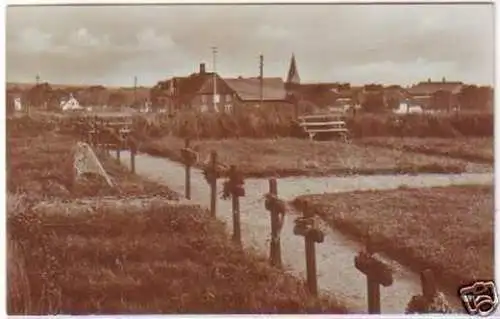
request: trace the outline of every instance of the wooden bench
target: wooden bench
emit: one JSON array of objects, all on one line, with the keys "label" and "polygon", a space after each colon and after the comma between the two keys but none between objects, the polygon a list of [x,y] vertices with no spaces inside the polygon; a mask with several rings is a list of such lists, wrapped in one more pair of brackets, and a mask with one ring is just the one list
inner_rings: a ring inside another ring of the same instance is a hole
[{"label": "wooden bench", "polygon": [[339,136],[347,143],[349,135],[349,130],[347,129],[345,120],[343,115],[335,113],[331,114],[315,114],[300,116],[298,117],[299,125],[308,135],[311,140],[315,138],[318,133],[330,133]]}]

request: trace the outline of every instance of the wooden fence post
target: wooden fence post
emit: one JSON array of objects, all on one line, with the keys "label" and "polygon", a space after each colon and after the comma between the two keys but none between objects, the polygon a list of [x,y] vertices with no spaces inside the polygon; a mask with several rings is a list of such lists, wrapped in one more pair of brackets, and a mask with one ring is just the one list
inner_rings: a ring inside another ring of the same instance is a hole
[{"label": "wooden fence post", "polygon": [[[277,208],[277,204],[275,200],[274,206],[273,204],[270,211],[271,221],[271,230],[270,253],[270,261],[272,266],[278,267],[282,266],[281,252],[280,237],[279,238],[280,226],[280,213]],[[274,178],[269,180],[269,194],[277,199],[278,190],[277,186],[277,182]]]},{"label": "wooden fence post", "polygon": [[307,274],[307,282],[310,293],[316,296],[318,295],[317,275],[315,249],[315,243],[322,243],[324,240],[324,236],[323,232],[315,227],[314,222],[314,213],[305,206],[303,211],[304,217],[295,220],[294,234],[304,236],[305,240],[305,251]]},{"label": "wooden fence post", "polygon": [[[305,236],[305,250],[306,258],[307,276],[307,280],[310,292],[315,295],[318,295],[317,276],[315,247],[315,243],[310,237],[312,236]],[[304,213],[304,217],[309,218],[313,217],[308,213]]]},{"label": "wooden fence post", "polygon": [[392,271],[387,265],[373,255],[375,253],[375,249],[372,237],[368,229],[366,236],[366,249],[364,252],[360,252],[355,258],[355,267],[367,276],[367,288],[368,310],[369,314],[381,314],[380,295],[380,284],[386,287],[392,285],[393,281]]},{"label": "wooden fence post", "polygon": [[429,269],[427,269],[421,272],[421,276],[422,294],[424,298],[428,300],[432,300],[437,291],[437,287],[436,285],[434,273]]},{"label": "wooden fence post", "polygon": [[120,158],[121,148],[123,144],[122,141],[118,141],[117,144],[116,154],[117,162],[120,163]]},{"label": "wooden fence post", "polygon": [[131,140],[130,142],[130,146],[131,162],[131,170],[132,174],[135,174],[136,170],[135,168],[135,164],[136,148],[135,141]]},{"label": "wooden fence post", "polygon": [[[191,187],[190,174],[191,168],[188,162],[185,162],[185,195],[186,199],[191,199]],[[190,146],[190,142],[189,138],[186,138],[185,141],[185,147],[186,151]]]},{"label": "wooden fence post", "polygon": [[241,238],[240,217],[240,209],[239,197],[238,189],[240,176],[239,178],[238,174],[237,169],[235,165],[231,165],[229,174],[229,179],[231,190],[232,207],[233,221],[233,240],[236,244],[241,245]]},{"label": "wooden fence post", "polygon": [[212,217],[216,217],[217,194],[217,152],[212,150],[211,155],[211,164],[210,162],[212,175],[210,180],[211,196],[210,209]]}]

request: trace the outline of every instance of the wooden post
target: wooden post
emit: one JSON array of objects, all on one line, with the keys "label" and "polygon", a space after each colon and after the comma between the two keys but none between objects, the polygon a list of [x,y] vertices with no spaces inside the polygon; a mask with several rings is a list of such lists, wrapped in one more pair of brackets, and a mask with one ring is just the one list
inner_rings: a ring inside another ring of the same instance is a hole
[{"label": "wooden post", "polygon": [[[310,293],[317,297],[318,294],[317,277],[316,268],[316,264],[315,243],[311,236],[305,236],[305,250],[306,260],[307,276],[307,280],[308,286]],[[311,214],[304,212],[304,217],[312,218]]]},{"label": "wooden post", "polygon": [[135,160],[136,150],[136,146],[134,141],[131,141],[130,145],[131,163],[131,171],[134,175],[136,171],[135,168]]},{"label": "wooden post", "polygon": [[212,177],[210,181],[211,195],[211,201],[210,206],[211,216],[216,217],[217,194],[217,152],[212,150],[211,155],[211,165]]},{"label": "wooden post", "polygon": [[117,162],[120,163],[120,156],[122,144],[120,140],[118,143],[117,141],[117,145],[116,154]]},{"label": "wooden post", "polygon": [[[187,162],[185,165],[185,195],[186,199],[191,199],[191,193],[190,176],[190,172],[191,168],[189,164]],[[185,149],[189,149],[190,143],[190,142],[189,138],[186,138],[185,141]]]},{"label": "wooden post", "polygon": [[368,310],[369,314],[381,314],[380,291],[380,285],[387,287],[393,284],[393,278],[391,269],[385,264],[374,256],[375,248],[370,234],[368,229],[366,236],[366,248],[365,252],[362,252],[355,257],[355,267],[367,276],[367,292]]},{"label": "wooden post", "polygon": [[[378,281],[371,275],[367,275],[367,282],[368,304],[368,310],[369,314],[380,314],[381,310],[380,299],[380,285]],[[375,252],[374,245],[371,234],[368,228],[366,238],[366,251],[370,256]]]},{"label": "wooden post", "polygon": [[232,187],[231,192],[232,202],[233,224],[233,240],[236,244],[241,245],[241,239],[240,218],[240,208],[239,197],[236,191],[235,187],[235,183],[238,179],[238,174],[237,169],[235,165],[231,165],[230,170],[230,179]]},{"label": "wooden post", "polygon": [[368,300],[368,310],[369,314],[380,314],[381,312],[380,297],[380,287],[379,283],[375,281],[375,279],[371,276],[367,276],[367,280]]},{"label": "wooden post", "polygon": [[[271,218],[271,230],[270,253],[270,261],[272,266],[278,267],[282,267],[281,253],[281,249],[279,233],[279,213],[276,209],[272,209],[270,214]],[[269,180],[269,193],[277,197],[278,192],[277,187],[277,182],[274,178]]]},{"label": "wooden post", "polygon": [[432,300],[437,291],[437,287],[436,285],[434,273],[429,269],[425,269],[425,270],[421,272],[420,276],[422,289],[422,294],[426,300]]},{"label": "wooden post", "polygon": [[307,275],[307,283],[309,291],[312,295],[317,296],[318,294],[315,248],[315,243],[322,243],[324,240],[324,234],[321,230],[316,228],[314,224],[314,213],[310,211],[307,207],[303,207],[303,217],[295,220],[294,234],[297,235],[303,236],[305,241],[305,251]]}]

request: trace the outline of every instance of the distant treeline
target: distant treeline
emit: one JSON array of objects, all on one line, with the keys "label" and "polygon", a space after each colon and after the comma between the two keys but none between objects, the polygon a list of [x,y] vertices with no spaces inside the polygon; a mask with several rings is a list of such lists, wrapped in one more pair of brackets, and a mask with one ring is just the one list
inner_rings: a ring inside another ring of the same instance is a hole
[{"label": "distant treeline", "polygon": [[7,110],[13,110],[13,98],[20,97],[23,105],[29,105],[35,108],[43,108],[49,110],[56,110],[60,108],[61,101],[68,99],[71,95],[75,97],[82,106],[101,106],[105,105],[109,107],[133,106],[134,104],[143,105],[145,101],[149,99],[149,88],[139,87],[135,90],[132,88],[108,88],[100,85],[92,86],[66,86],[53,86],[48,83],[41,83],[33,86],[21,85],[8,85],[6,94],[7,98]]}]

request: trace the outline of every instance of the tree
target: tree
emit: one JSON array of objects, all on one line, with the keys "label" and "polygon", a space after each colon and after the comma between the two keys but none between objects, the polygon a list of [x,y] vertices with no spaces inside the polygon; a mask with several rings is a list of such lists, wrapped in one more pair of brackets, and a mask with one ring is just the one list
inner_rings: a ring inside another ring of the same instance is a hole
[{"label": "tree", "polygon": [[453,98],[453,94],[449,91],[445,90],[439,90],[432,94],[431,99],[431,107],[435,109],[446,110],[451,111],[451,110],[455,105]]},{"label": "tree", "polygon": [[369,84],[364,86],[364,92],[361,98],[361,107],[363,111],[373,113],[381,113],[387,111],[387,104],[384,92],[382,85],[374,84]]},{"label": "tree", "polygon": [[488,86],[483,86],[479,87],[475,85],[468,85],[463,87],[458,95],[458,101],[462,109],[467,110],[491,110],[493,99],[494,92],[492,88]]},{"label": "tree", "polygon": [[111,93],[108,99],[107,105],[111,107],[117,108],[120,107],[125,104],[126,100],[126,96],[122,92],[118,91],[114,91],[116,92]]},{"label": "tree", "polygon": [[52,93],[52,87],[47,83],[42,83],[36,85],[30,89],[27,93],[27,102],[31,105],[37,108],[41,108],[45,106],[48,102]]}]

